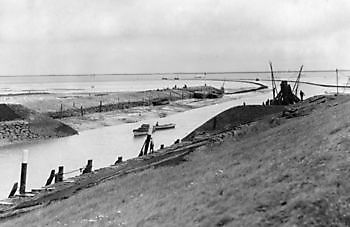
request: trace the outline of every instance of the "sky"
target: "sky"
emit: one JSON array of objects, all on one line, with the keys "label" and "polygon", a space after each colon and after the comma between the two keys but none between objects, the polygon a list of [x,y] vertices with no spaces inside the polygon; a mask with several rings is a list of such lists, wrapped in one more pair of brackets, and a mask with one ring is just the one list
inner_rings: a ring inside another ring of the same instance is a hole
[{"label": "sky", "polygon": [[0,0],[0,75],[113,73],[173,72],[251,71],[268,69],[268,62],[272,61],[276,69],[284,70],[296,70],[303,64],[305,69],[350,69],[350,1],[346,0],[184,0],[26,0]]}]

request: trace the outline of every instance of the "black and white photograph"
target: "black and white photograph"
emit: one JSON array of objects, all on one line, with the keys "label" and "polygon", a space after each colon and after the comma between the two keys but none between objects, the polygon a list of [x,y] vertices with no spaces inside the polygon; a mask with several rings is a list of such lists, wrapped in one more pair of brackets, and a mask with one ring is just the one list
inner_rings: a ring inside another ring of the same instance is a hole
[{"label": "black and white photograph", "polygon": [[217,227],[221,226],[268,227],[350,226],[350,1],[341,0],[83,0],[0,0],[0,227],[76,226],[145,227]]}]

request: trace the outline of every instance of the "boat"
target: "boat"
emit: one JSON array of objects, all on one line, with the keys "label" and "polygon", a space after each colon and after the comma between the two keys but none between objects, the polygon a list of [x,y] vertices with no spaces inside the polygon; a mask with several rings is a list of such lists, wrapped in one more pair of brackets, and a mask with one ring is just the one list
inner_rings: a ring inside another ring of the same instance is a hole
[{"label": "boat", "polygon": [[166,98],[158,98],[153,100],[152,101],[152,105],[156,106],[159,105],[164,105],[169,104],[169,100]]},{"label": "boat", "polygon": [[148,124],[142,124],[139,128],[135,129],[133,129],[133,132],[134,136],[138,136],[147,135],[149,133],[150,125]]},{"label": "boat", "polygon": [[157,124],[153,126],[153,132],[157,130],[161,130],[175,128],[175,124],[173,123],[169,123],[167,124]]}]

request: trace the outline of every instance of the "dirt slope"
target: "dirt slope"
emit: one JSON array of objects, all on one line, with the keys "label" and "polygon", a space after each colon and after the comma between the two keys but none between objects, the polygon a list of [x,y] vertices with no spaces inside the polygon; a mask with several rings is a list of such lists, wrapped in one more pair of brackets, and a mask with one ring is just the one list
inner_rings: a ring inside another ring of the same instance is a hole
[{"label": "dirt slope", "polygon": [[45,226],[180,226],[336,226],[350,226],[350,185],[349,181],[350,175],[349,155],[350,141],[350,97],[346,96],[323,96],[311,99],[291,108],[278,116],[268,117],[241,129],[235,136],[226,136],[222,143],[214,143],[210,146],[201,148],[189,155],[186,160],[178,165],[162,167],[119,178],[86,190],[68,199],[48,206],[0,224],[4,226]]},{"label": "dirt slope", "polygon": [[77,134],[77,131],[59,121],[29,109],[21,105],[13,104],[0,104],[0,146],[10,145],[15,143],[30,142],[36,140],[51,138],[68,136],[72,135]]}]

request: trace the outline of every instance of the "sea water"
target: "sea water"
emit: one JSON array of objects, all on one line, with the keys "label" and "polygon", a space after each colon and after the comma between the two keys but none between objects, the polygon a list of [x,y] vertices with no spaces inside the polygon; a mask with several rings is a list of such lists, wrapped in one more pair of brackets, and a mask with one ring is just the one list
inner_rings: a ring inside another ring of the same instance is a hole
[{"label": "sea water", "polygon": [[[246,74],[238,73],[210,74],[194,74],[177,74],[127,75],[100,75],[96,74],[82,75],[38,75],[16,76],[0,76],[0,94],[36,93],[39,92],[64,93],[81,92],[108,92],[131,91],[140,91],[159,88],[171,88],[175,86],[179,87],[188,86],[195,86],[207,84],[217,87],[221,87],[222,85],[229,86],[227,81],[234,80],[270,80],[270,73],[250,73]],[[329,72],[323,73],[302,73],[300,80],[310,82],[336,85],[336,73]],[[297,77],[297,73],[275,73],[275,78],[280,80],[284,79],[294,81]],[[350,72],[340,72],[338,75],[338,85],[346,85],[350,76]],[[217,79],[217,81],[209,81],[212,79]]]}]

